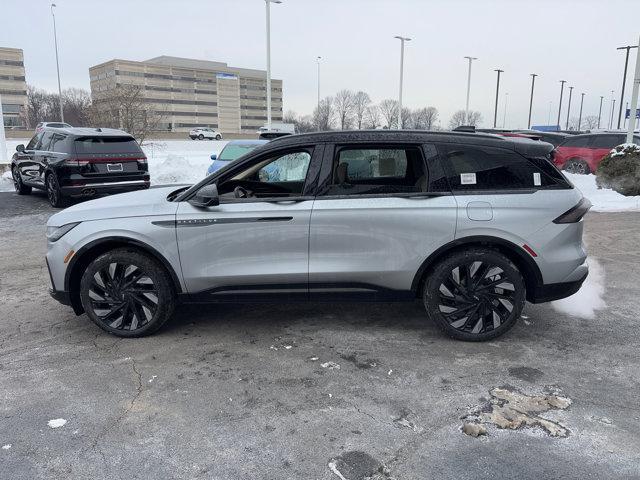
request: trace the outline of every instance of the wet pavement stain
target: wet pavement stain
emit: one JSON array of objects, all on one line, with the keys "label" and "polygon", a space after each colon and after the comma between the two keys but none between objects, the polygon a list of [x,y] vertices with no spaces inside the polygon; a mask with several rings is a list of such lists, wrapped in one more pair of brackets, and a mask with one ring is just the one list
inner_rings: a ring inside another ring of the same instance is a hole
[{"label": "wet pavement stain", "polygon": [[360,451],[348,451],[337,457],[330,460],[328,464],[328,468],[335,476],[341,480],[365,480],[383,472],[386,470],[381,462],[364,452]]},{"label": "wet pavement stain", "polygon": [[569,407],[572,403],[570,399],[554,393],[543,395],[527,395],[511,387],[499,387],[491,390],[489,399],[486,403],[475,409],[462,419],[467,423],[490,424],[502,429],[510,429],[514,430],[526,427],[539,428],[551,436],[556,437],[566,437],[571,433],[566,427],[557,422],[543,418],[540,414],[553,410],[563,410]]},{"label": "wet pavement stain", "polygon": [[510,376],[532,383],[539,381],[545,374],[540,370],[535,368],[524,366],[519,367],[512,367],[507,370]]}]

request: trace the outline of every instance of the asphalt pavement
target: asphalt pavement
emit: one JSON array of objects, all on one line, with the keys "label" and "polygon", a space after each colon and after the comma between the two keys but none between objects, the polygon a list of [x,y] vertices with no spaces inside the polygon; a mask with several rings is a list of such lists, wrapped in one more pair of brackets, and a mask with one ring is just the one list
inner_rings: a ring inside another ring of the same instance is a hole
[{"label": "asphalt pavement", "polygon": [[[330,304],[181,306],[174,320],[154,336],[141,339],[119,339],[103,332],[86,318],[55,302],[47,293],[49,279],[44,261],[46,220],[52,211],[43,195],[20,196],[0,192],[0,479],[349,479],[514,479],[572,478],[587,479],[640,479],[640,317],[640,215],[636,213],[588,214],[585,227],[590,253],[603,266],[606,305],[592,320],[564,314],[547,305],[526,305],[523,319],[505,336],[487,343],[464,343],[446,338],[425,317],[420,304]],[[465,418],[487,419],[510,405],[532,423],[505,430],[488,421],[485,435],[474,437],[461,432]],[[546,408],[529,410],[521,405],[539,405],[544,397]]]}]

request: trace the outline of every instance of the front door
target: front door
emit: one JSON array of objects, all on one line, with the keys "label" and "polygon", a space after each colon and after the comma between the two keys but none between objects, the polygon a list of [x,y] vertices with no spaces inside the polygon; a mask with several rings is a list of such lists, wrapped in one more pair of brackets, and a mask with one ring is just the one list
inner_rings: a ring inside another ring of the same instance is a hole
[{"label": "front door", "polygon": [[39,150],[44,132],[41,132],[32,137],[22,152],[18,152],[16,158],[16,164],[21,176],[23,182],[28,185],[39,185],[40,172],[40,168],[37,162],[38,150]]},{"label": "front door", "polygon": [[352,145],[327,146],[323,166],[324,186],[320,186],[311,217],[309,270],[310,298],[317,300],[330,300],[342,296],[377,299],[410,299],[413,280],[425,259],[439,247],[454,239],[456,219],[456,201],[449,191],[433,145],[404,144]]},{"label": "front door", "polygon": [[309,224],[313,200],[309,192],[308,173],[313,163],[320,161],[322,147],[308,146],[266,153],[238,169],[232,169],[216,180],[220,197],[219,206],[203,208],[182,201],[177,212],[177,237],[184,280],[189,293],[198,301],[249,301],[270,298],[276,293],[284,293],[291,299],[306,299],[308,292],[308,266]]}]

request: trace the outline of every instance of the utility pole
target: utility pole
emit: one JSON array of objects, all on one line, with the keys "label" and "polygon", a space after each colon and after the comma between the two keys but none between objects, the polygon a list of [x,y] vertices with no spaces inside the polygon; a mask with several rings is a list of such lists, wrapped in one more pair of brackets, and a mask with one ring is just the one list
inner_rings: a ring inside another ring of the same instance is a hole
[{"label": "utility pole", "polygon": [[499,92],[500,78],[500,74],[504,72],[504,71],[500,69],[496,69],[493,71],[497,72],[497,78],[496,95],[495,102],[494,119],[493,128],[495,129],[497,125],[497,114],[498,110]]},{"label": "utility pole", "polygon": [[604,96],[600,96],[600,104],[599,108],[598,121],[597,128],[600,129],[601,118],[602,106]]},{"label": "utility pole", "polygon": [[477,59],[476,57],[466,56],[464,58],[468,59],[468,71],[467,92],[466,96],[465,119],[465,123],[469,124],[469,103],[470,93],[471,73],[472,61]]},{"label": "utility pole", "polygon": [[317,56],[317,107],[319,112],[320,102],[320,61],[322,57],[321,56]]},{"label": "utility pole", "polygon": [[612,99],[611,116],[610,120],[610,124],[609,129],[612,130],[614,125],[614,116],[616,99]]},{"label": "utility pole", "polygon": [[506,117],[507,111],[508,97],[509,93],[507,91],[505,94],[505,99],[503,117],[503,129],[507,128],[506,127]]},{"label": "utility pole", "polygon": [[636,59],[635,72],[633,84],[629,123],[627,131],[626,143],[632,143],[634,131],[636,123],[636,114],[638,106],[638,97],[640,86],[640,40],[639,40]]},{"label": "utility pole", "polygon": [[570,90],[568,104],[567,117],[566,121],[566,125],[565,129],[568,130],[569,130],[569,120],[571,104],[573,86],[570,86],[569,89]]},{"label": "utility pole", "polygon": [[564,85],[566,82],[565,80],[561,80],[560,82],[561,84],[561,88],[560,97],[558,114],[557,123],[558,131],[560,128],[560,119],[561,115],[562,101]]},{"label": "utility pole", "polygon": [[61,89],[60,74],[58,52],[57,35],[55,18],[54,9],[57,5],[53,2],[51,5],[51,12],[53,21],[54,35],[54,41],[56,58],[57,76],[58,85],[59,91],[59,99],[60,119],[63,124],[64,122],[63,107],[63,103]]},{"label": "utility pole", "polygon": [[622,107],[624,99],[627,71],[629,56],[630,49],[637,48],[639,46],[626,46],[622,47],[618,47],[617,50],[626,50],[624,71],[622,85],[620,101],[620,108],[617,125],[617,129],[620,129],[620,125],[622,112]]},{"label": "utility pole", "polygon": [[5,132],[4,123],[1,94],[0,97],[0,163],[8,164]]},{"label": "utility pole", "polygon": [[404,50],[405,42],[411,40],[411,38],[399,36],[393,37],[399,39],[401,43],[400,68],[399,98],[398,113],[398,129],[402,129],[402,104],[403,74],[404,54]]},{"label": "utility pole", "polygon": [[528,127],[526,128],[530,129],[531,127],[532,104],[533,100],[534,90],[535,79],[538,75],[534,73],[530,74],[532,78],[531,91],[530,102],[528,120]]},{"label": "utility pole", "polygon": [[280,0],[265,0],[266,10],[266,50],[267,57],[266,61],[267,65],[267,77],[266,81],[267,83],[266,87],[267,93],[267,126],[268,130],[271,130],[272,119],[271,108],[271,71],[270,48],[270,4],[272,3],[279,4],[283,2]]},{"label": "utility pole", "polygon": [[578,124],[577,130],[580,131],[581,129],[581,121],[583,108],[583,104],[585,93],[581,93],[581,99],[579,115]]}]

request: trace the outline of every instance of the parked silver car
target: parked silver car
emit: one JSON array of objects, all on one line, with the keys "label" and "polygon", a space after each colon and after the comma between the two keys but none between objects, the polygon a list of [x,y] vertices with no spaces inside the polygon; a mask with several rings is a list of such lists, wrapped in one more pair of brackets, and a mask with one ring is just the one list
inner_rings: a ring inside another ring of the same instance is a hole
[{"label": "parked silver car", "polygon": [[48,222],[48,262],[54,298],[73,307],[76,314],[86,313],[99,327],[118,336],[133,337],[153,333],[171,317],[177,302],[240,302],[306,300],[343,301],[406,301],[423,300],[427,315],[452,337],[465,340],[487,340],[510,330],[520,315],[525,301],[544,302],[574,294],[587,276],[586,253],[582,243],[583,217],[591,205],[549,161],[552,145],[542,142],[477,133],[378,131],[297,134],[275,140],[190,187],[169,187],[113,196],[76,205],[52,216]]}]

